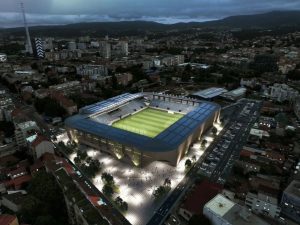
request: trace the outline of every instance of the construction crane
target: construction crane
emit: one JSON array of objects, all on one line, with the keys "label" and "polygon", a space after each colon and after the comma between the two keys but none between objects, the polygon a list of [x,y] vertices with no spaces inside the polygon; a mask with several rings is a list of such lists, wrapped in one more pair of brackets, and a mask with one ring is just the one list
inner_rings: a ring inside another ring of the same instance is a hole
[{"label": "construction crane", "polygon": [[23,16],[25,30],[26,32],[27,44],[26,51],[30,54],[32,55],[33,54],[33,50],[30,36],[27,22],[26,17],[25,10],[23,2],[20,3]]}]

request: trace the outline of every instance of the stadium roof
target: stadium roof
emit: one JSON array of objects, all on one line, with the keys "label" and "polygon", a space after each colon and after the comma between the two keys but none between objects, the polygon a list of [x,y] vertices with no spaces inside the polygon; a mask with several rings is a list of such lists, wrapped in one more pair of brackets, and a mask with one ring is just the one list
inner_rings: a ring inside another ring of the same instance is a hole
[{"label": "stadium roof", "polygon": [[[186,140],[186,138],[198,128],[200,124],[204,123],[210,116],[220,109],[220,106],[216,104],[208,102],[203,102],[194,110],[188,113],[176,122],[156,136],[157,137],[152,138],[142,135],[110,126],[110,125],[103,124],[89,118],[89,115],[83,114],[78,114],[67,119],[65,123],[68,127],[72,128],[113,141],[117,142],[129,147],[133,147],[139,149],[140,151],[161,152],[166,152],[175,150],[178,146]],[[95,111],[91,111],[91,113],[95,113]],[[110,101],[110,99],[105,101],[105,102]],[[101,103],[97,104],[100,105]]]},{"label": "stadium roof", "polygon": [[120,105],[130,101],[134,99],[142,96],[140,93],[136,94],[132,94],[126,93],[103,101],[99,102],[92,105],[87,106],[81,109],[80,108],[80,113],[86,114],[90,114],[99,113],[103,112],[109,109]]},{"label": "stadium roof", "polygon": [[196,96],[204,99],[210,99],[218,96],[226,92],[227,92],[227,90],[223,88],[217,88],[214,87],[210,88],[196,92],[192,94],[192,96]]}]

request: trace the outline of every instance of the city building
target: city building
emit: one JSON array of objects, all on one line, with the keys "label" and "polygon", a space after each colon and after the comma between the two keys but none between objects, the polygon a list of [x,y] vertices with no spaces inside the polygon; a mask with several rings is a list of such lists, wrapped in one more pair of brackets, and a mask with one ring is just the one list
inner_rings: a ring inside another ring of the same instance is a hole
[{"label": "city building", "polygon": [[1,215],[0,216],[0,224],[3,225],[19,225],[18,218],[14,215],[3,214]]},{"label": "city building", "polygon": [[179,215],[181,215],[185,220],[189,221],[193,215],[201,215],[203,212],[203,208],[206,203],[213,198],[222,191],[222,187],[221,185],[212,183],[206,180],[204,180],[201,184],[195,185],[182,204],[179,209]]},{"label": "city building", "polygon": [[288,101],[292,101],[296,99],[299,95],[299,92],[285,84],[281,84],[275,83],[274,85],[269,87],[267,97],[271,98],[271,99],[279,102]]},{"label": "city building", "polygon": [[247,225],[251,224],[260,225],[268,225],[268,223],[261,219],[246,208],[237,204],[220,194],[217,195],[205,205],[203,210],[203,214],[206,215],[213,225]]},{"label": "city building", "polygon": [[81,50],[85,50],[87,47],[86,43],[82,42],[78,42],[80,43],[77,43],[77,48]]},{"label": "city building", "polygon": [[6,115],[8,109],[9,111],[10,107],[14,105],[11,97],[9,97],[5,90],[0,90],[0,121],[3,120],[9,120]]},{"label": "city building", "polygon": [[280,212],[281,210],[278,204],[277,196],[272,196],[269,194],[259,192],[258,194],[255,194],[248,191],[245,202],[246,206],[250,208],[253,212],[264,215],[265,216],[271,217],[275,219],[279,218]]},{"label": "city building", "polygon": [[238,88],[224,93],[220,95],[222,96],[220,97],[222,97],[229,100],[234,101],[238,100],[244,97],[245,97],[247,89],[242,87]]},{"label": "city building", "polygon": [[56,91],[60,91],[64,93],[64,95],[68,95],[76,93],[80,93],[81,91],[81,85],[80,81],[71,81],[67,82],[60,84],[49,86],[49,89],[52,90]]},{"label": "city building", "polygon": [[[136,166],[143,166],[154,161],[164,161],[175,167],[188,151],[191,144],[200,138],[213,124],[219,120],[220,106],[214,103],[199,101],[194,99],[169,95],[144,93],[130,94],[126,93],[112,98],[80,109],[78,114],[72,117],[68,118],[65,122],[70,139],[114,156],[118,159],[131,163]],[[136,121],[132,125],[128,118]]]},{"label": "city building", "polygon": [[100,54],[101,54],[103,58],[108,59],[112,58],[111,57],[111,45],[110,43],[106,41],[102,41],[101,43],[100,41]]},{"label": "city building", "polygon": [[15,192],[10,192],[4,195],[2,195],[1,204],[2,205],[15,213],[19,211],[21,208],[22,203],[23,203],[26,196],[26,194],[22,193],[25,191],[17,191]]},{"label": "city building", "polygon": [[282,214],[295,221],[295,222],[299,222],[300,220],[300,181],[294,179],[284,191],[281,200],[281,210]]},{"label": "city building", "polygon": [[76,42],[71,41],[73,42],[68,42],[68,50],[73,51],[75,51],[77,49],[77,45]]},{"label": "city building", "polygon": [[35,47],[36,57],[39,58],[44,58],[45,54],[45,52],[42,39],[40,38],[35,38]]},{"label": "city building", "polygon": [[[72,224],[92,225],[99,224],[109,224],[109,222],[104,218],[93,204],[87,198],[81,187],[79,186],[78,182],[74,181],[71,176],[68,175],[64,168],[61,168],[53,172],[57,181],[63,191],[64,198],[66,203],[67,210],[69,218]],[[105,207],[105,205],[101,206],[100,204],[101,200],[99,197],[99,207]]]},{"label": "city building", "polygon": [[212,88],[204,89],[206,90],[201,90],[192,94],[191,97],[194,97],[198,99],[211,100],[227,92],[227,90],[223,88],[219,88],[213,87]]},{"label": "city building", "polygon": [[7,60],[7,55],[3,53],[0,53],[0,62],[6,62]]},{"label": "city building", "polygon": [[169,66],[174,66],[184,63],[184,59],[185,59],[184,55],[174,55],[170,56],[167,56],[163,58],[162,57],[161,64]]},{"label": "city building", "polygon": [[43,154],[48,153],[54,154],[54,147],[52,142],[50,141],[45,137],[41,135],[38,135],[35,140],[31,143],[30,144],[31,154],[32,154],[34,159],[39,159]]},{"label": "city building", "polygon": [[128,42],[126,41],[119,41],[118,43],[111,46],[112,48],[112,54],[115,56],[128,56],[129,53],[128,48]]},{"label": "city building", "polygon": [[118,84],[120,85],[127,86],[129,83],[130,82],[133,80],[133,75],[130,73],[120,73],[122,74],[117,74],[115,75],[117,79]]},{"label": "city building", "polygon": [[294,102],[294,112],[298,119],[299,121],[300,119],[300,97],[297,97]]},{"label": "city building", "polygon": [[77,112],[77,107],[76,103],[72,100],[66,97],[63,93],[64,92],[58,91],[54,91],[54,90],[50,92],[50,97],[58,102],[60,106],[64,108],[68,114],[68,115],[72,115]]},{"label": "city building", "polygon": [[28,141],[30,142],[34,140],[37,136],[37,134],[40,130],[35,121],[28,121],[24,122],[15,124],[15,139],[18,146],[26,146]]},{"label": "city building", "polygon": [[34,92],[34,96],[39,99],[42,99],[47,97],[48,95],[49,97],[49,90],[47,89],[38,89]]},{"label": "city building", "polygon": [[163,55],[158,57],[153,60],[155,66],[176,66],[184,63],[184,55]]},{"label": "city building", "polygon": [[106,66],[102,65],[95,65],[85,64],[76,67],[76,71],[78,75],[85,76],[89,77],[91,79],[96,80],[102,77],[107,77],[108,75],[108,70]]}]

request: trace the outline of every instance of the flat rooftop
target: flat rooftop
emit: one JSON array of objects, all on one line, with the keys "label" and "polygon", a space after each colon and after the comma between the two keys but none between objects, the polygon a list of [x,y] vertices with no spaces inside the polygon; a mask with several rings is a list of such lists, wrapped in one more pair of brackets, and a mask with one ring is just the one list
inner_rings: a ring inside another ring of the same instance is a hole
[{"label": "flat rooftop", "polygon": [[222,217],[236,204],[222,195],[220,194],[219,194],[217,195],[204,206],[207,208],[208,208],[216,214],[221,217]]},{"label": "flat rooftop", "polygon": [[293,180],[285,190],[284,193],[288,193],[286,194],[292,195],[297,198],[300,198],[300,181],[296,180]]},{"label": "flat rooftop", "polygon": [[227,90],[223,88],[219,88],[214,87],[210,88],[196,92],[192,94],[192,96],[196,96],[204,99],[210,99],[218,96],[226,92],[227,92]]},{"label": "flat rooftop", "polygon": [[233,202],[224,196],[220,194],[218,194],[218,195],[206,204],[205,207],[207,208],[219,217],[221,217],[230,224],[233,225],[268,225],[268,223],[261,219],[257,216],[249,211],[249,209]]}]

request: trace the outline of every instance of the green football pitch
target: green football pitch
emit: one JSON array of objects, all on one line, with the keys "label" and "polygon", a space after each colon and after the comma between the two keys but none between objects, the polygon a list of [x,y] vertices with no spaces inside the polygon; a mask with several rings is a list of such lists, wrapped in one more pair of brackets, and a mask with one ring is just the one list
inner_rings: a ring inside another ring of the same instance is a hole
[{"label": "green football pitch", "polygon": [[153,138],[163,131],[178,120],[184,116],[178,113],[171,114],[165,111],[149,108],[147,108],[133,115],[129,116],[114,123],[111,125],[114,127],[125,130],[135,133]]}]

